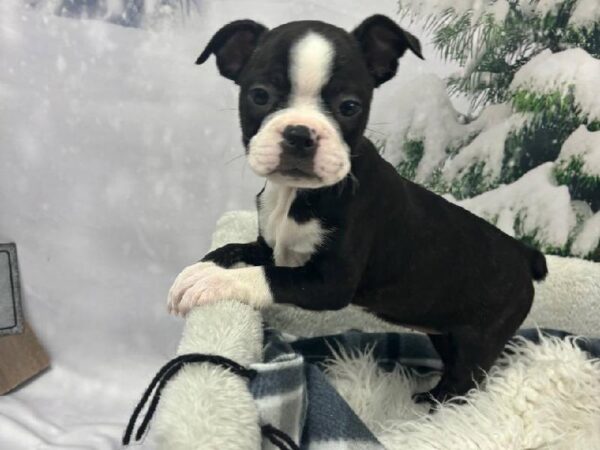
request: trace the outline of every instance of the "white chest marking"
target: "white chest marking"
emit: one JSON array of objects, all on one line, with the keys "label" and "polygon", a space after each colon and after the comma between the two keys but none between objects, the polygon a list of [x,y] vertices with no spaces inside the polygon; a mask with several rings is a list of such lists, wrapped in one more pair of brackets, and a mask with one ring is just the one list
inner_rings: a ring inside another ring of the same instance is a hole
[{"label": "white chest marking", "polygon": [[291,187],[279,185],[268,182],[260,198],[259,217],[259,225],[262,235],[268,244],[273,249],[276,266],[298,267],[304,265],[323,242],[327,230],[322,229],[319,219],[313,219],[301,224],[288,217],[289,210],[296,196],[296,189]]}]

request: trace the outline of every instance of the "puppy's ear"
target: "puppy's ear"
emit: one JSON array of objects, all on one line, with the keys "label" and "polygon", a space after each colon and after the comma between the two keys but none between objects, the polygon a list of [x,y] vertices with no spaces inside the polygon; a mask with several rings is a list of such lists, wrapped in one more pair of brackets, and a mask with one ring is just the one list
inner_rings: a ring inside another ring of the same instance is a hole
[{"label": "puppy's ear", "polygon": [[266,27],[251,20],[239,20],[230,23],[222,27],[211,39],[201,54],[196,61],[196,64],[201,64],[205,62],[211,54],[215,54],[218,68],[221,75],[236,82],[240,73],[256,47],[259,38],[263,33],[267,31]]},{"label": "puppy's ear", "polygon": [[398,59],[409,49],[420,58],[423,59],[420,42],[415,36],[399,27],[394,21],[384,15],[374,15],[363,21],[352,33],[359,43],[367,63],[367,67],[375,81],[376,87],[393,77],[396,73],[398,66]]}]

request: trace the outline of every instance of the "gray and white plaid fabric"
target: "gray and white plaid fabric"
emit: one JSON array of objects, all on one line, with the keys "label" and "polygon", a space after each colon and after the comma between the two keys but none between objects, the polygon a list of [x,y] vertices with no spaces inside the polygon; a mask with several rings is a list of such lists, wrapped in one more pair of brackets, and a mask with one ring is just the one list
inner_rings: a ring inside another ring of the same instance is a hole
[{"label": "gray and white plaid fabric", "polygon": [[[271,424],[286,433],[303,449],[336,450],[375,450],[384,448],[334,388],[319,368],[319,364],[333,356],[332,350],[344,350],[350,352],[370,350],[378,364],[385,368],[390,368],[399,363],[419,372],[440,371],[441,363],[428,338],[424,335],[412,333],[374,333],[348,332],[343,334],[304,339],[285,337],[275,330],[267,329],[265,333],[265,343],[264,362],[251,365],[258,373],[250,384],[250,390],[256,401],[263,423]],[[577,344],[593,357],[600,357],[600,339],[580,339]],[[519,331],[519,336],[534,342],[539,341],[540,331],[533,329]],[[542,330],[544,334],[565,338],[569,333],[551,330]],[[264,448],[271,448],[266,441]]]},{"label": "gray and white plaid fabric", "polygon": [[[384,449],[377,440],[328,381],[326,377],[316,365],[308,363],[304,356],[300,353],[275,330],[265,330],[265,363],[252,364],[251,368],[257,370],[257,375],[250,384],[250,390],[255,399],[263,423],[269,423],[287,434],[303,449],[314,448],[356,450],[371,450]],[[326,341],[316,338],[315,344],[326,345]]]}]

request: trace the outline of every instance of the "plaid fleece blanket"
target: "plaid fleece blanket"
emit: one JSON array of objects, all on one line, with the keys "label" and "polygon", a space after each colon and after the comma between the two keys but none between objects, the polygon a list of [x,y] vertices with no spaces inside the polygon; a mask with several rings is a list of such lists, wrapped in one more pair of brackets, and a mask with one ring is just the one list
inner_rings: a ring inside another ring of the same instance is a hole
[{"label": "plaid fleece blanket", "polygon": [[[267,329],[265,333],[265,343],[264,362],[251,365],[257,374],[250,384],[250,390],[256,402],[262,422],[271,424],[285,433],[302,449],[317,449],[372,450],[384,448],[357,416],[329,382],[319,366],[336,352],[372,351],[375,359],[384,368],[390,368],[399,363],[421,373],[439,371],[442,365],[428,338],[424,335],[408,333],[372,333],[350,332],[343,334],[298,340],[293,337],[283,335],[275,330]],[[592,357],[600,357],[600,339],[580,339],[577,344]],[[537,329],[526,329],[519,332],[521,337],[534,342],[539,341],[540,333]],[[542,330],[543,334],[562,338],[567,337],[568,333],[552,330]]]}]

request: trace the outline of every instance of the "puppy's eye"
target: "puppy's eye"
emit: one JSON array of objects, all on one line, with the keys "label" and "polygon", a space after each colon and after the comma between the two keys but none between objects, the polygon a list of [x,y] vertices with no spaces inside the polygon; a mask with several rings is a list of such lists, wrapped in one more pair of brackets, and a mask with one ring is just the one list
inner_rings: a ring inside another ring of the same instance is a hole
[{"label": "puppy's eye", "polygon": [[252,101],[253,102],[257,105],[262,106],[266,105],[269,101],[270,100],[270,96],[268,92],[264,89],[262,88],[255,88],[250,91],[249,96]]},{"label": "puppy's eye", "polygon": [[358,101],[354,100],[347,100],[342,102],[339,106],[339,110],[340,114],[346,117],[350,117],[355,115],[362,110],[362,106]]}]

